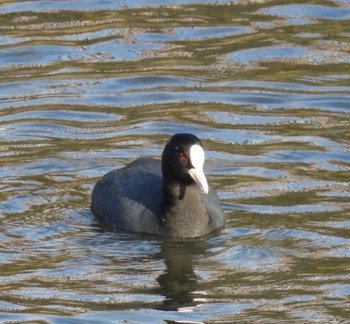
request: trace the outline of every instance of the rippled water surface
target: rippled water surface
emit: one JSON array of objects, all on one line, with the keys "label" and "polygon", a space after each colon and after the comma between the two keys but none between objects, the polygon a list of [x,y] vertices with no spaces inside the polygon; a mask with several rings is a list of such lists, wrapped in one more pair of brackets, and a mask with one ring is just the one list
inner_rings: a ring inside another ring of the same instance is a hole
[{"label": "rippled water surface", "polygon": [[[0,323],[288,323],[347,323],[350,319],[350,0],[282,1],[221,1],[209,2],[193,0],[137,1],[50,0],[46,1],[1,0],[0,8]],[[218,191],[229,222],[224,230],[209,237],[188,242],[180,242],[121,232],[113,233],[97,224],[89,209],[91,189],[99,177],[114,168],[120,167],[140,156],[159,156],[168,137],[175,132],[192,132],[202,139],[207,152],[206,172],[210,183]]]}]

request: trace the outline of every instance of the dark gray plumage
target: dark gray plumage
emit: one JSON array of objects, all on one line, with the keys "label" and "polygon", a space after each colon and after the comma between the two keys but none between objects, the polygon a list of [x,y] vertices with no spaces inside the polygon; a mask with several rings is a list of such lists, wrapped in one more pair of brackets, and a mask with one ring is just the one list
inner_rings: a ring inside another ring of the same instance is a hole
[{"label": "dark gray plumage", "polygon": [[162,161],[150,158],[140,158],[123,168],[109,172],[98,181],[93,190],[91,207],[93,212],[101,222],[114,229],[121,229],[129,231],[147,233],[165,236],[183,238],[191,238],[205,235],[225,225],[225,217],[217,196],[213,191],[209,189],[201,166],[204,161],[204,153],[200,140],[192,134],[176,134],[168,142],[163,152]]}]

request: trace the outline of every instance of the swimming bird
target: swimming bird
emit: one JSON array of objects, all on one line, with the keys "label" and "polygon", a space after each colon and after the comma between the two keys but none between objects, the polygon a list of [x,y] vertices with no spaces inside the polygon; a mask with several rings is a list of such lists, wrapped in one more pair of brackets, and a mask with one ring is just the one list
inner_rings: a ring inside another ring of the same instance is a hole
[{"label": "swimming bird", "polygon": [[92,195],[91,208],[97,219],[114,230],[118,229],[128,231],[146,233],[177,238],[191,238],[203,236],[224,226],[226,221],[222,207],[215,192],[210,188],[203,170],[205,155],[202,143],[197,137],[191,134],[181,133],[171,137],[164,149],[161,160],[146,157],[138,159],[123,168],[111,171],[102,177],[93,188]]}]

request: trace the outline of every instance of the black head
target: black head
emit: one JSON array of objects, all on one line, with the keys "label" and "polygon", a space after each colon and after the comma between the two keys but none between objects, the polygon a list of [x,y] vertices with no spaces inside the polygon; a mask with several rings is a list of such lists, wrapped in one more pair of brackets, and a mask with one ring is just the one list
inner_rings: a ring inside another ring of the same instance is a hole
[{"label": "black head", "polygon": [[197,183],[204,192],[208,193],[208,185],[203,171],[204,155],[203,147],[201,141],[195,135],[184,133],[173,135],[165,147],[162,156],[162,169],[164,181],[170,183],[177,183],[181,185],[187,185]]}]

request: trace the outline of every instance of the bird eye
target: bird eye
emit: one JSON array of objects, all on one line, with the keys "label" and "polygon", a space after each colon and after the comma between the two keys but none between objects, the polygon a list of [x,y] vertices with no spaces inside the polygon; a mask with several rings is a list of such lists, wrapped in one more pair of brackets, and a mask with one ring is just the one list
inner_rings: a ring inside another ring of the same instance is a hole
[{"label": "bird eye", "polygon": [[178,151],[178,155],[181,160],[183,160],[187,159],[186,154],[185,153],[180,151],[179,153]]}]

